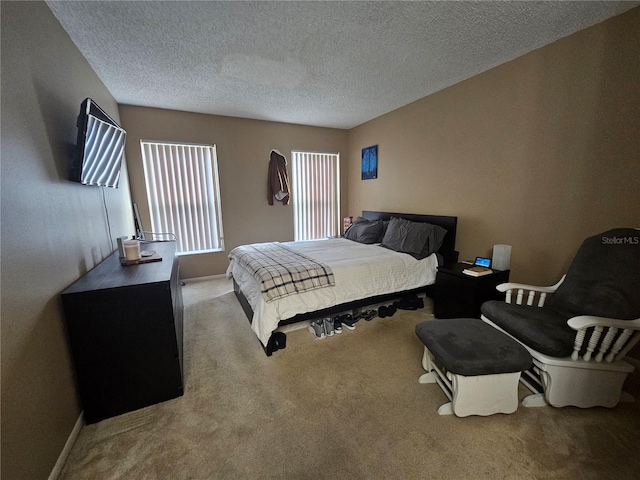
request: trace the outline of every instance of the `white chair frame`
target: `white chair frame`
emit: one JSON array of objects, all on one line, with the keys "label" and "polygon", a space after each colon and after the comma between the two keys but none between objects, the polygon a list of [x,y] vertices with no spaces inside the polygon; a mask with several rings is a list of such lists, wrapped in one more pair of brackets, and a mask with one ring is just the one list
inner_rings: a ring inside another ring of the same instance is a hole
[{"label": "white chair frame", "polygon": [[[569,319],[567,324],[576,331],[573,355],[565,358],[551,357],[538,352],[494,324],[486,316],[482,315],[482,320],[518,341],[529,351],[533,359],[533,368],[523,372],[520,380],[533,394],[523,398],[522,405],[528,407],[551,405],[555,407],[574,406],[585,408],[597,406],[614,407],[621,401],[633,401],[633,397],[621,390],[628,374],[635,368],[623,359],[628,352],[640,339],[640,318],[633,320],[625,320],[591,316],[577,316]],[[515,299],[515,304],[522,305],[526,293],[526,305],[543,307],[548,294],[553,294],[564,280],[564,276],[556,285],[544,287],[515,283],[506,283],[497,286],[498,291],[506,293],[505,302],[510,303]],[[580,355],[587,330],[594,326],[594,332],[591,336],[584,355]]]}]

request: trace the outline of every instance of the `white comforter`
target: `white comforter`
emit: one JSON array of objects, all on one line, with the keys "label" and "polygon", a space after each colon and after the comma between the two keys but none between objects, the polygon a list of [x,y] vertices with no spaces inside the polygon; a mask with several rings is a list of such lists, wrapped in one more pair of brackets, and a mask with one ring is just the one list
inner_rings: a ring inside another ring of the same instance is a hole
[{"label": "white comforter", "polygon": [[252,328],[264,346],[281,320],[291,318],[297,314],[309,312],[360,299],[422,287],[434,283],[437,269],[437,259],[435,254],[421,260],[417,260],[407,254],[400,253],[375,245],[367,245],[341,238],[300,242],[286,242],[285,245],[330,267],[334,274],[335,286],[322,288],[287,296],[267,303],[262,296],[259,284],[251,274],[232,261],[227,270],[227,276],[235,279],[254,311]]}]

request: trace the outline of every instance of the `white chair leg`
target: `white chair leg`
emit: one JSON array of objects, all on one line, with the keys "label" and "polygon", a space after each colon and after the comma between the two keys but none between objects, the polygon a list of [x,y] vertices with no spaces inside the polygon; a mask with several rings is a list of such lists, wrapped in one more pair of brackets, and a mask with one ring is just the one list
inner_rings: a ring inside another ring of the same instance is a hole
[{"label": "white chair leg", "polygon": [[431,353],[425,345],[422,358],[422,366],[425,371],[430,372],[434,370],[432,366],[433,357]]},{"label": "white chair leg", "polygon": [[454,414],[452,404],[452,402],[447,402],[449,403],[444,404],[439,407],[437,411],[438,415],[450,415]]},{"label": "white chair leg", "polygon": [[418,380],[419,383],[422,384],[436,383],[436,373],[432,371],[433,372],[426,373],[420,376]]},{"label": "white chair leg", "polygon": [[522,401],[522,405],[525,407],[540,407],[549,406],[549,404],[545,398],[544,393],[536,393],[525,397]]}]

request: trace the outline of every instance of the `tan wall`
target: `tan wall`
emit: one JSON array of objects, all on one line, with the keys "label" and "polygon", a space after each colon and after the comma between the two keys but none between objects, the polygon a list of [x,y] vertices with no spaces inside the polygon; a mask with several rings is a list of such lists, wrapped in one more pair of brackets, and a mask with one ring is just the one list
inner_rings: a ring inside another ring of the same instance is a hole
[{"label": "tan wall", "polygon": [[[2,237],[1,242],[1,294],[2,442],[1,477],[8,479],[41,479],[49,476],[80,413],[74,382],[73,368],[68,349],[59,293],[112,251],[106,220],[101,188],[84,186],[66,180],[70,146],[76,143],[76,120],[82,100],[90,96],[113,117],[118,118],[117,104],[43,2],[1,2],[2,87],[1,178]],[[113,238],[134,233],[128,182],[126,172],[119,189],[104,189]]]},{"label": "tan wall", "polygon": [[[141,107],[121,105],[120,110],[123,126],[127,131],[127,145],[126,149],[133,201],[137,203],[145,229],[151,229],[141,160],[140,139],[149,140],[216,144],[218,160],[225,245],[225,252],[180,256],[181,275],[184,279],[224,273],[228,265],[228,253],[234,247],[242,244],[267,241],[293,241],[293,204],[285,206],[278,202],[271,206],[267,203],[267,171],[270,149],[275,148],[282,152],[290,163],[291,150],[302,150],[341,153],[343,169],[346,178],[347,131],[341,130],[313,127]],[[346,212],[346,181],[344,181],[342,192],[343,205]]]},{"label": "tan wall", "polygon": [[[462,259],[472,259],[477,255],[490,255],[494,243],[512,244],[511,280],[554,284],[566,269],[583,238],[617,226],[640,227],[640,97],[637,92],[640,75],[640,11],[639,7],[621,16],[578,33],[350,130],[349,137],[349,214],[355,215],[364,209],[451,215],[459,217],[457,243]],[[360,149],[379,144],[379,179],[360,181]]]},{"label": "tan wall", "polygon": [[[226,252],[180,258],[185,278],[221,273],[226,269],[228,250],[241,243],[293,239],[292,206],[266,205],[266,171],[269,148],[277,148],[289,157],[291,149],[339,151],[348,177],[348,213],[356,215],[363,209],[459,215],[458,248],[464,258],[489,253],[493,243],[513,244],[512,279],[552,283],[564,271],[583,237],[617,225],[636,225],[640,214],[638,140],[640,133],[638,82],[640,75],[639,8],[351,130],[344,131],[126,106],[120,106],[122,123],[127,129],[132,194],[149,226],[140,162],[139,138],[218,144]],[[2,2],[2,203],[2,329],[2,478],[44,478],[50,473],[79,413],[58,293],[111,252],[111,238],[133,233],[126,171],[119,190],[104,189],[112,232],[108,232],[101,189],[66,182],[68,145],[75,142],[75,120],[81,100],[90,96],[118,120],[116,103],[43,2]],[[360,181],[360,148],[379,144],[379,180]]]}]

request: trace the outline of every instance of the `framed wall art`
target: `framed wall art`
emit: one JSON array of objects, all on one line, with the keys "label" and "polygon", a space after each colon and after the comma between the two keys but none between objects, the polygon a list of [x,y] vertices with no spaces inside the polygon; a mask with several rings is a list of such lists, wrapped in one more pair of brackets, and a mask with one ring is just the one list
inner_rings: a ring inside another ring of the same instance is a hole
[{"label": "framed wall art", "polygon": [[378,171],[378,145],[367,147],[362,149],[362,155],[361,170],[362,174],[361,178],[362,180],[371,179],[376,179]]}]

